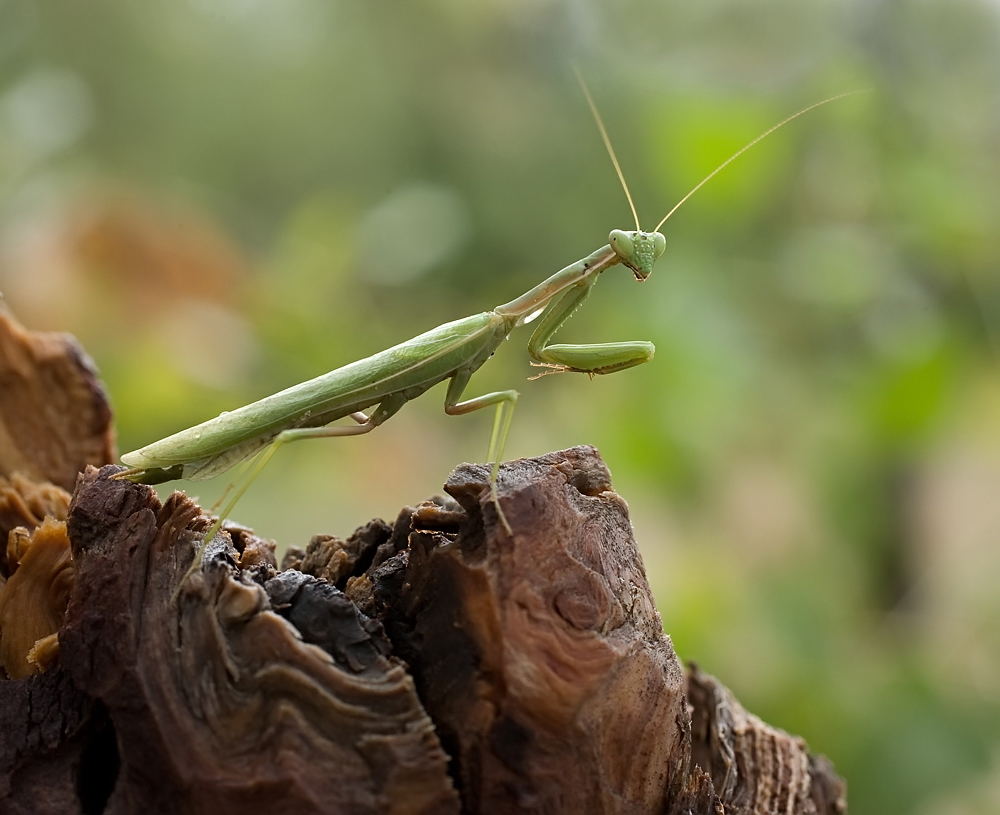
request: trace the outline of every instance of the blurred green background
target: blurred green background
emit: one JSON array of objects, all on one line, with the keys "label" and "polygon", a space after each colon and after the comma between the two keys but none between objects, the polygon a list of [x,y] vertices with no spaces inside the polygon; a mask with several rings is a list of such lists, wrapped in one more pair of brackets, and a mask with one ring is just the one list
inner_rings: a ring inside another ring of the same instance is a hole
[{"label": "blurred green background", "polygon": [[[629,211],[570,66],[577,61],[601,109],[646,229],[719,162],[777,120],[826,96],[865,86],[874,92],[830,104],[793,122],[728,167],[666,223],[667,251],[642,289],[621,269],[610,272],[558,338],[565,342],[648,338],[658,346],[653,363],[611,377],[551,376],[529,383],[524,329],[473,379],[468,395],[514,386],[522,391],[506,455],[534,455],[585,442],[599,447],[631,512],[657,601],[679,654],[721,678],[750,709],[830,756],[847,781],[855,815],[1000,812],[1000,381],[997,352],[1000,291],[1000,4],[986,0],[703,2],[213,0],[73,3],[0,0],[0,291],[26,326],[74,332],[96,360],[113,399],[123,452],[439,325],[501,303],[605,243],[610,228],[632,228]],[[453,465],[485,457],[493,413],[445,417],[440,386],[370,436],[284,448],[237,509],[237,518],[284,545],[303,545],[314,532],[341,533],[439,491]],[[224,483],[179,485],[211,503]]]}]

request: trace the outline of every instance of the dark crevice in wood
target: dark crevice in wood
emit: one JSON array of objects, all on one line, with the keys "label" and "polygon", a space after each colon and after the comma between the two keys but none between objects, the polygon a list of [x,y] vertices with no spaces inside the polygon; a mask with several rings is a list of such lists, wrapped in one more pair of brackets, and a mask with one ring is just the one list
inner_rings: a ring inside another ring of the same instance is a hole
[{"label": "dark crevice in wood", "polygon": [[108,802],[116,784],[120,768],[120,760],[115,729],[105,705],[96,704],[80,757],[77,779],[77,791],[83,815],[100,815],[106,811]]}]

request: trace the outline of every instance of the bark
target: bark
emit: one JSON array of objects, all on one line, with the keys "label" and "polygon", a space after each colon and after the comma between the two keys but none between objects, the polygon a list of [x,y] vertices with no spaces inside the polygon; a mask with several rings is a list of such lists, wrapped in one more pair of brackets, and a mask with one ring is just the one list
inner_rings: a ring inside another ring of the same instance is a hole
[{"label": "bark", "polygon": [[37,483],[48,482],[68,491],[73,490],[78,474],[88,464],[101,465],[115,460],[111,410],[91,360],[71,335],[26,330],[0,305],[0,476],[8,477],[17,473]]},{"label": "bark", "polygon": [[[655,608],[623,499],[614,492],[607,468],[594,448],[578,447],[502,467],[499,496],[514,535],[505,534],[489,496],[487,467],[462,464],[444,486],[449,495],[401,511],[393,524],[373,520],[345,541],[325,534],[275,564],[273,545],[232,524],[214,538],[188,581],[183,579],[212,520],[180,492],[161,504],[152,489],[112,478],[120,467],[89,468],[80,476],[64,526],[39,516],[65,514],[65,505],[30,480],[10,481],[0,496],[0,520],[8,526],[7,584],[0,587],[0,653],[10,636],[13,666],[33,665],[30,675],[0,681],[0,811],[46,813],[321,813],[839,813],[845,811],[843,783],[826,760],[810,755],[805,743],[749,715],[719,682],[694,668],[685,673]],[[19,622],[37,612],[2,615],[5,596],[9,608],[39,608],[31,628]],[[72,557],[59,554],[64,539]]]},{"label": "bark", "polygon": [[[244,532],[235,541],[254,565],[240,569],[238,552],[224,533],[206,551],[201,570],[181,586],[181,581],[208,522],[195,504],[177,492],[162,507],[151,489],[107,478],[117,469],[89,470],[69,512],[68,528],[79,575],[60,635],[60,660],[78,688],[107,707],[116,732],[121,768],[105,812],[299,812],[315,810],[349,813],[427,813],[457,811],[457,801],[446,771],[446,759],[403,665],[387,656],[390,648],[378,623],[364,617],[332,585],[297,572],[275,576],[269,545]],[[299,616],[318,625],[297,629],[287,620]]]}]

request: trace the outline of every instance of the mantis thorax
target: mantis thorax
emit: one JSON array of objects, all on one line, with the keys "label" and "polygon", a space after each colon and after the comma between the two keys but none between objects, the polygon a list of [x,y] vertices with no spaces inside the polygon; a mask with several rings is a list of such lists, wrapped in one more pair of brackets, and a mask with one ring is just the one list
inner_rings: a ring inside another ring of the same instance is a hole
[{"label": "mantis thorax", "polygon": [[630,231],[614,230],[610,233],[609,242],[623,263],[632,270],[637,280],[645,280],[651,273],[655,260],[663,254],[666,242],[664,235],[658,232]]}]

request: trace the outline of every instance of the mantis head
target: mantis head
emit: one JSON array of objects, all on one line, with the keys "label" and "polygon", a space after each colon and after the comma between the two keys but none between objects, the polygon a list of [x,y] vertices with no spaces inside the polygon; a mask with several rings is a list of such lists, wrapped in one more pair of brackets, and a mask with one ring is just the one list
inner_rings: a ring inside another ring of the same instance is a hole
[{"label": "mantis head", "polygon": [[637,231],[624,231],[615,229],[611,232],[609,240],[612,247],[623,263],[632,270],[637,280],[642,281],[648,277],[652,270],[654,263],[664,252],[666,243],[664,235],[657,231],[651,232]]}]

